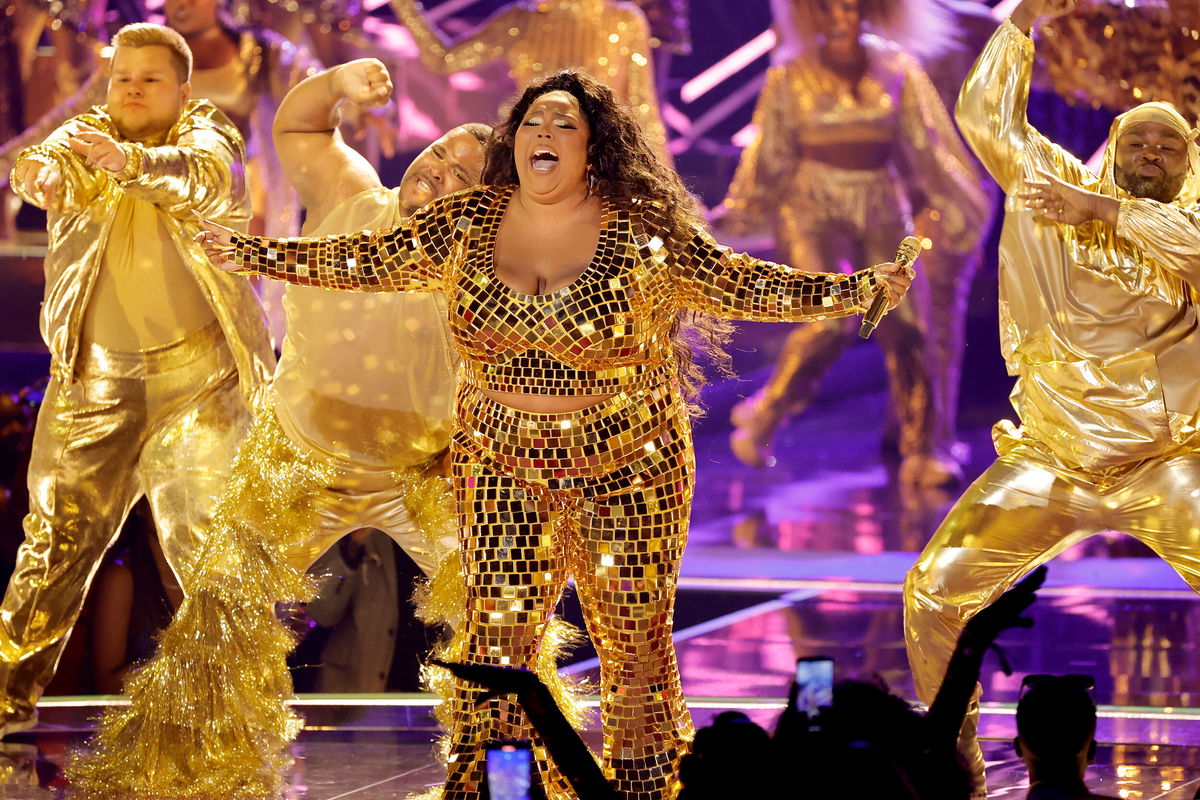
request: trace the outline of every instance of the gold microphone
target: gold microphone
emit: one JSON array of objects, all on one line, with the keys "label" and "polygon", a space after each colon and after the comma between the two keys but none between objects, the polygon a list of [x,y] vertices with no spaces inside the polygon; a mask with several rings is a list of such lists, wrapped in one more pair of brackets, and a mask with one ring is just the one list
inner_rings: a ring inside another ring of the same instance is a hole
[{"label": "gold microphone", "polygon": [[[881,286],[863,318],[858,335],[863,339],[869,339],[887,310],[887,297],[885,289]],[[914,236],[906,236],[899,245],[894,262],[903,267],[910,267],[919,255],[927,246],[928,241]]]}]

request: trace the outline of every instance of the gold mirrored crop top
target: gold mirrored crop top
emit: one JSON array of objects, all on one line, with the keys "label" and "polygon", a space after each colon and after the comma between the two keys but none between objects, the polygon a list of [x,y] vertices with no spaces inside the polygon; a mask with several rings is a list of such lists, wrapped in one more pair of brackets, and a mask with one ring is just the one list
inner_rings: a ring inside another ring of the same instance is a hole
[{"label": "gold mirrored crop top", "polygon": [[671,337],[678,311],[687,307],[731,320],[794,321],[843,316],[863,311],[878,287],[871,268],[850,275],[805,272],[726,250],[699,227],[671,236],[667,230],[668,217],[658,205],[639,201],[605,201],[599,243],[591,263],[573,283],[556,291],[538,295],[519,294],[497,278],[492,260],[498,229],[515,187],[477,187],[438,199],[392,229],[316,239],[267,239],[238,234],[233,237],[234,259],[246,271],[302,285],[362,291],[441,291],[447,295],[452,335],[462,358],[462,376],[475,387],[492,391],[547,395],[601,395],[659,384],[676,374]]}]

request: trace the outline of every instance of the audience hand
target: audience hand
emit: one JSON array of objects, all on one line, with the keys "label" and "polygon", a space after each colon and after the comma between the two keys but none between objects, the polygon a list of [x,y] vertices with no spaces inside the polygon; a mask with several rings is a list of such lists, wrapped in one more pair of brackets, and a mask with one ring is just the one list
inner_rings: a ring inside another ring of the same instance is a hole
[{"label": "audience hand", "polygon": [[1046,580],[1047,570],[1046,566],[1040,566],[991,604],[980,611],[966,623],[962,633],[962,638],[967,639],[974,645],[984,648],[989,647],[1003,631],[1014,628],[1028,628],[1033,626],[1033,619],[1021,616],[1036,600],[1036,592]]}]

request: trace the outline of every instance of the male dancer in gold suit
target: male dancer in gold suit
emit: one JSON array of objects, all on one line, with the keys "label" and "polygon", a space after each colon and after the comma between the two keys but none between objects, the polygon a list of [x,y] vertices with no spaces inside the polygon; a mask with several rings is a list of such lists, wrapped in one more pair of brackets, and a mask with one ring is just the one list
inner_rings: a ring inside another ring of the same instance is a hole
[{"label": "male dancer in gold suit", "polygon": [[178,579],[185,581],[207,527],[212,500],[225,483],[230,460],[249,419],[249,410],[275,364],[259,307],[245,284],[212,268],[192,240],[197,214],[218,216],[243,229],[248,219],[243,140],[225,116],[207,101],[190,101],[191,54],[179,34],[158,25],[136,24],[117,33],[107,103],[71,119],[40,144],[22,151],[13,168],[12,186],[25,200],[48,210],[50,239],[41,330],[52,356],[52,376],[37,423],[29,471],[30,511],[12,579],[0,609],[0,735],[31,727],[36,702],[53,673],[65,638],[77,617],[94,572],[132,505],[143,493],[148,497],[167,559]]},{"label": "male dancer in gold suit", "polygon": [[[303,596],[308,591],[303,572],[344,535],[368,526],[389,534],[427,575],[458,547],[449,494],[439,463],[450,443],[455,359],[449,339],[445,299],[431,294],[357,294],[289,284],[283,294],[288,329],[274,381],[247,437],[241,442],[228,483],[215,507],[213,526],[179,612],[160,639],[158,651],[125,686],[131,705],[111,710],[101,721],[91,757],[72,764],[71,781],[98,795],[133,792],[142,797],[223,798],[275,793],[297,719],[284,703],[292,692],[285,657],[294,643],[275,618],[274,602]],[[397,188],[384,187],[371,163],[344,142],[337,128],[342,105],[365,107],[386,102],[393,88],[386,67],[376,59],[360,59],[311,76],[290,90],[274,121],[274,149],[307,210],[306,235],[390,229],[434,199],[479,183],[489,126],[473,123],[451,129],[414,159]],[[182,697],[210,698],[187,726],[180,725]],[[455,589],[462,583],[455,561],[447,574]],[[463,587],[452,613],[461,616]]]},{"label": "male dancer in gold suit", "polygon": [[[1200,329],[1196,293],[1200,285],[1200,159],[1195,130],[1170,104],[1147,102],[1116,118],[1099,176],[1032,127],[1025,116],[1034,52],[1030,29],[1039,17],[1069,13],[1075,0],[1025,0],[991,38],[965,82],[958,101],[957,121],[969,144],[1009,197],[1000,244],[1000,326],[1002,351],[1016,383],[1011,399],[1021,426],[1005,420],[993,432],[999,458],[958,500],[908,575],[905,587],[906,638],[918,696],[931,702],[963,624],[1030,571],[1093,533],[1112,529],[1137,537],[1170,563],[1194,589],[1200,590],[1200,437]],[[974,734],[977,709],[962,738],[982,785],[983,761]]]}]

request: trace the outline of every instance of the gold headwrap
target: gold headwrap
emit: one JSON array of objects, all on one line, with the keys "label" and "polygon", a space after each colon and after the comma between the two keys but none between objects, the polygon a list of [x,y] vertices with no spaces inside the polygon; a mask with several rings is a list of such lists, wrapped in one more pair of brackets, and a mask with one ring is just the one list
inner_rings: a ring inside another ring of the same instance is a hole
[{"label": "gold headwrap", "polygon": [[1200,201],[1200,129],[1191,126],[1178,110],[1170,104],[1162,102],[1146,102],[1116,117],[1111,127],[1101,172],[1101,191],[1111,196],[1121,196],[1116,185],[1114,171],[1116,144],[1121,135],[1137,124],[1151,122],[1167,126],[1183,137],[1187,148],[1189,175],[1174,203],[1185,207]]}]

